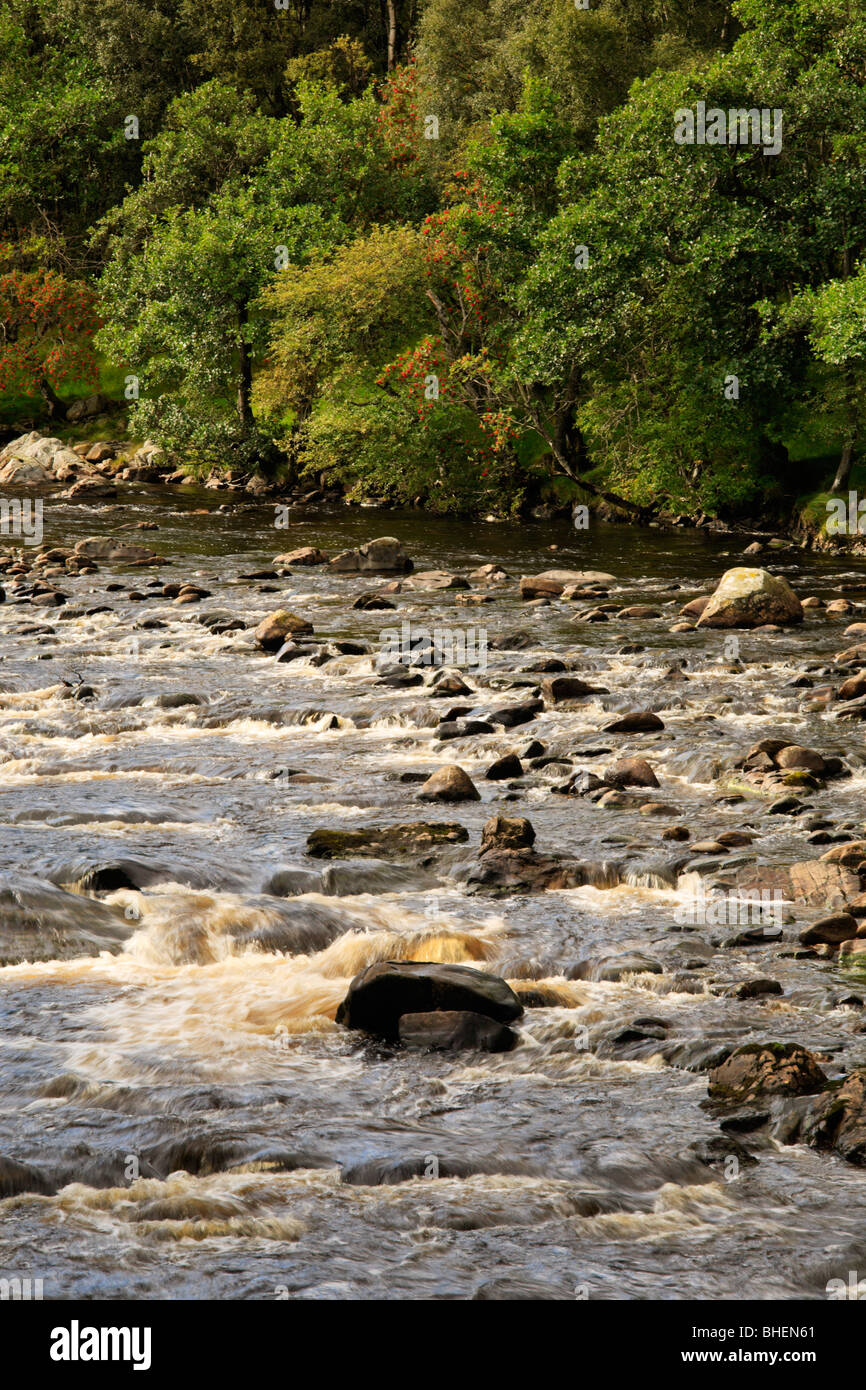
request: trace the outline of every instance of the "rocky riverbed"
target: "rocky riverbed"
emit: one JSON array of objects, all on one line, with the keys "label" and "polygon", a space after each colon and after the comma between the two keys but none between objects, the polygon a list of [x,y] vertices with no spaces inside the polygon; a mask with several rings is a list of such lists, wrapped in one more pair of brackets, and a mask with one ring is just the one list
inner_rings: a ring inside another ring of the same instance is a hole
[{"label": "rocky riverbed", "polygon": [[[131,477],[118,495],[46,493],[41,545],[7,539],[2,568],[0,984],[0,1276],[43,1278],[46,1298],[816,1298],[866,1258],[866,837],[862,719],[866,710],[866,574],[854,555],[815,556],[788,545],[656,528],[480,525],[298,505],[280,530],[271,507]],[[46,486],[20,472],[6,486]]]}]

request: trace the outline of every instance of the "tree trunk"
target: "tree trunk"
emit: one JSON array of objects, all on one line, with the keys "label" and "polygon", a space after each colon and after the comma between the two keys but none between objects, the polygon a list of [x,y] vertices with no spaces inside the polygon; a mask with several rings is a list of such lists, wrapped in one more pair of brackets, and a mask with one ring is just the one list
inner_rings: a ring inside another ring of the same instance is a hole
[{"label": "tree trunk", "polygon": [[850,476],[853,459],[853,446],[852,442],[846,442],[843,447],[838,467],[831,488],[831,492],[836,492],[846,487]]},{"label": "tree trunk", "polygon": [[397,21],[396,0],[386,0],[388,23],[387,54],[387,64],[388,72],[392,72],[396,64],[397,40]]},{"label": "tree trunk", "polygon": [[41,377],[38,389],[46,405],[47,414],[53,419],[67,419],[67,408],[63,401],[58,397],[47,378]]},{"label": "tree trunk", "polygon": [[246,304],[238,311],[238,322],[239,372],[237,398],[237,414],[242,427],[247,430],[253,423],[251,403],[252,377],[252,364],[249,346],[244,335],[244,330],[248,321],[248,310]]}]

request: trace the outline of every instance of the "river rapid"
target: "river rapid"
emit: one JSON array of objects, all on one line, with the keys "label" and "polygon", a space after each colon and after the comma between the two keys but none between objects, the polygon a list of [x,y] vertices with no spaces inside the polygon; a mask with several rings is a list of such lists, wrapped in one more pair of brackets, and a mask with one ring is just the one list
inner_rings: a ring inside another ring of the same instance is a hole
[{"label": "river rapid", "polygon": [[[721,631],[671,631],[682,606],[743,560],[744,539],[695,531],[549,523],[461,523],[410,513],[293,508],[288,530],[274,529],[274,507],[222,503],[210,491],[134,489],[117,505],[46,504],[44,543],[68,547],[88,535],[144,541],[171,563],[146,569],[100,560],[94,572],[54,577],[66,604],[32,600],[33,573],[4,578],[0,697],[0,1276],[42,1278],[46,1299],[824,1299],[827,1280],[866,1267],[866,1175],[836,1154],[765,1139],[750,1162],[726,1164],[702,1066],[713,1049],[753,1041],[801,1042],[832,1077],[866,1062],[862,983],[835,960],[798,950],[797,931],[823,913],[786,895],[782,938],[743,948],[724,944],[738,928],[682,924],[689,893],[744,866],[769,872],[822,854],[808,839],[818,823],[861,834],[866,776],[861,723],[840,719],[815,693],[839,680],[832,664],[866,595],[864,562],[785,548],[759,558],[804,596],[851,599],[856,609],[843,618],[810,608],[801,627],[738,634],[738,661]],[[519,1046],[504,1054],[401,1051],[334,1023],[352,977],[370,962],[393,959],[464,962],[549,994],[518,1021]],[[312,567],[272,574],[275,554],[310,544],[332,553],[382,535],[398,536],[420,570],[470,571],[496,561],[509,576],[476,607],[456,603],[464,589],[392,593],[393,610],[353,610],[353,600],[388,580]],[[588,867],[584,887],[491,895],[466,884],[485,820],[497,814],[530,818],[541,853],[576,857]],[[385,631],[402,625],[485,630],[487,669],[464,668],[468,699],[434,699],[430,684],[386,685],[377,666]],[[770,814],[770,798],[733,792],[725,779],[754,742],[772,735],[842,758],[851,775],[802,792],[804,814]],[[305,853],[309,834],[425,820],[460,822],[470,837],[431,861],[315,860]],[[435,728],[450,704],[479,709],[534,695],[550,656],[607,692],[546,709],[521,726],[439,741]],[[580,768],[597,772],[626,753],[648,758],[661,786],[635,803],[605,805],[554,790]],[[581,603],[521,601],[518,578],[554,568],[609,572],[607,621],[574,621]],[[318,642],[365,643],[370,651],[278,662],[254,643],[254,626],[282,607],[310,619]],[[476,782],[481,801],[432,806],[417,800],[422,777],[455,762]],[[603,725],[628,710],[656,711],[664,729],[635,735],[602,733]],[[726,831],[748,831],[753,843],[715,857],[689,849]],[[490,782],[484,770],[512,749],[523,758],[524,776]],[[652,970],[600,970],[597,963],[639,951]],[[169,583],[193,582],[209,593],[187,604],[161,593]],[[763,976],[782,992],[737,999],[735,986]],[[634,603],[658,608],[660,618],[616,617]],[[663,840],[669,825],[685,825],[692,840]],[[523,641],[505,650],[495,640],[520,631]],[[159,531],[126,530],[148,519]]]}]

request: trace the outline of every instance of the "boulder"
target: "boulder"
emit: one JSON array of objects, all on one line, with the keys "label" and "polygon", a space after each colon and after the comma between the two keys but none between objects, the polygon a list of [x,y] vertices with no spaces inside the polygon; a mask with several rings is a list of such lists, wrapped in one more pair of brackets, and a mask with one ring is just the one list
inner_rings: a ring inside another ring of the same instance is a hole
[{"label": "boulder", "polygon": [[866,1068],[861,1067],[852,1071],[840,1085],[831,1087],[804,1107],[795,1131],[786,1135],[788,1142],[805,1142],[816,1149],[832,1149],[849,1162],[861,1166],[866,1165]]},{"label": "boulder", "polygon": [[799,932],[799,942],[808,946],[819,944],[838,945],[857,936],[859,921],[849,913],[838,913],[815,922]]},{"label": "boulder", "polygon": [[827,1085],[827,1078],[812,1054],[798,1044],[754,1043],[735,1049],[722,1064],[709,1071],[709,1095],[711,1099],[741,1103],[756,1100],[767,1095],[800,1096],[819,1092]]},{"label": "boulder", "polygon": [[423,800],[449,802],[472,801],[480,800],[480,796],[473,782],[462,768],[457,765],[446,765],[432,774],[422,786],[419,792],[419,798]]},{"label": "boulder", "polygon": [[642,711],[637,711],[628,713],[603,726],[603,732],[628,733],[648,732],[662,730],[665,726],[662,720],[652,712]]},{"label": "boulder", "polygon": [[402,543],[398,539],[391,537],[381,537],[371,541],[360,547],[342,552],[331,559],[330,568],[339,573],[409,573],[415,566],[406,553]]},{"label": "boulder", "polygon": [[518,1035],[508,1026],[476,1012],[443,1010],[425,1013],[407,1013],[399,1019],[399,1040],[406,1047],[419,1050],[450,1051],[474,1050],[486,1052],[503,1052],[511,1050],[518,1040]]},{"label": "boulder", "polygon": [[336,1014],[336,1023],[362,1030],[389,1041],[395,1041],[399,1038],[400,1021],[404,1015],[438,1012],[468,1011],[500,1023],[510,1023],[522,1015],[523,1009],[518,998],[503,979],[467,966],[432,962],[383,961],[369,966],[354,978]]},{"label": "boulder", "polygon": [[485,779],[490,780],[506,780],[523,776],[523,766],[518,756],[513,752],[504,755],[492,763],[485,772]]},{"label": "boulder", "polygon": [[860,881],[858,875],[849,869],[834,863],[827,863],[820,860],[799,862],[790,866],[789,872],[793,899],[834,912],[845,909],[848,902],[860,893]]},{"label": "boulder", "polygon": [[803,621],[803,610],[800,601],[785,580],[762,569],[741,567],[726,571],[698,620],[698,628],[753,628],[766,624],[789,625]]},{"label": "boulder", "polygon": [[254,631],[253,638],[260,647],[267,651],[278,651],[289,638],[301,635],[313,635],[314,629],[310,622],[287,610],[280,610],[262,621]]},{"label": "boulder", "polygon": [[530,821],[523,817],[512,818],[496,815],[487,820],[482,829],[481,854],[491,851],[530,849],[535,841],[536,833]]},{"label": "boulder", "polygon": [[657,788],[660,784],[651,766],[646,760],[639,757],[628,757],[618,760],[605,774],[604,780],[607,784],[614,787],[622,787],[630,785]]},{"label": "boulder", "polygon": [[550,570],[536,576],[525,576],[520,579],[520,588],[521,596],[525,601],[541,597],[559,597],[567,587],[591,584],[615,583],[615,576],[603,572],[563,570]]}]

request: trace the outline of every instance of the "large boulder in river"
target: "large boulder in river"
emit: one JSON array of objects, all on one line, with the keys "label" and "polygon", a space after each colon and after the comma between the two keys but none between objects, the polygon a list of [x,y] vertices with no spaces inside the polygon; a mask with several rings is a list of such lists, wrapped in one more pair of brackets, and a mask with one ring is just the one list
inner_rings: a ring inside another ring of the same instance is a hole
[{"label": "large boulder in river", "polygon": [[711,1099],[741,1103],[755,1100],[768,1095],[800,1096],[820,1092],[827,1084],[827,1078],[813,1055],[798,1044],[773,1043],[749,1044],[734,1050],[724,1062],[709,1071],[709,1095]]},{"label": "large boulder in river", "polygon": [[789,625],[803,621],[803,609],[800,601],[785,580],[762,569],[739,567],[727,571],[698,619],[698,628],[752,628],[767,624]]},{"label": "large boulder in river", "polygon": [[467,966],[432,962],[384,961],[369,966],[354,978],[336,1014],[336,1022],[393,1041],[398,1038],[401,1018],[407,1014],[428,1014],[435,1011],[468,1011],[502,1023],[509,1023],[523,1015],[523,1007],[513,990],[500,978]]},{"label": "large boulder in river", "polygon": [[419,792],[419,799],[445,802],[474,801],[480,800],[480,795],[468,774],[459,765],[446,765],[432,774],[422,786]]},{"label": "large boulder in river", "polygon": [[267,651],[278,651],[289,638],[301,635],[312,635],[314,631],[313,626],[309,621],[287,610],[281,610],[266,618],[260,623],[253,634],[254,639],[260,647]]},{"label": "large boulder in river", "polygon": [[342,552],[331,559],[329,568],[340,573],[409,573],[414,567],[413,562],[398,539],[391,537],[379,537],[359,547]]}]

